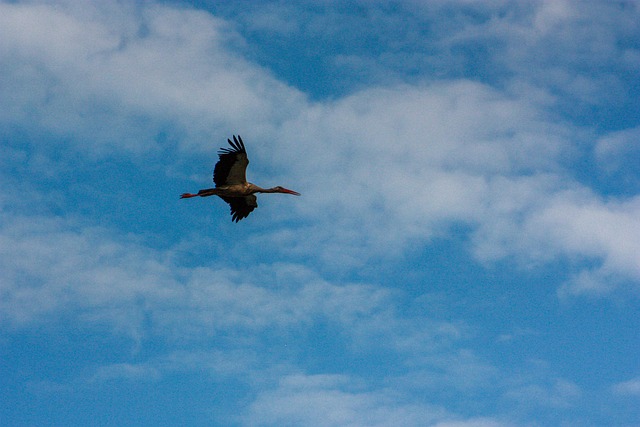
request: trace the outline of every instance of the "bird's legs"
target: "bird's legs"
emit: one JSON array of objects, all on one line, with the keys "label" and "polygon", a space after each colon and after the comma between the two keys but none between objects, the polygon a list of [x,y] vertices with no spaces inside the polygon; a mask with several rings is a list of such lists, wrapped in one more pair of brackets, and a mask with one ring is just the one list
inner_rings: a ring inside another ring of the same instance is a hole
[{"label": "bird's legs", "polygon": [[197,194],[189,193],[184,193],[179,197],[182,198],[190,198],[199,196],[200,197],[204,197],[218,194],[218,189],[212,188],[210,189],[206,189],[200,190]]}]

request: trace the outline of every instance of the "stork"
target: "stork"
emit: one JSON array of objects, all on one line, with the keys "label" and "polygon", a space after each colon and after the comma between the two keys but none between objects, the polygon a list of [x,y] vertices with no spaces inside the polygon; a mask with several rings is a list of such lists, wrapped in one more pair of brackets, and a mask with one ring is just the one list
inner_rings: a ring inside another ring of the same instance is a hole
[{"label": "stork", "polygon": [[240,136],[233,135],[233,141],[227,139],[231,148],[220,148],[218,153],[219,159],[214,168],[213,179],[216,188],[203,189],[195,193],[183,193],[180,198],[204,197],[217,195],[230,205],[232,220],[237,222],[246,217],[258,206],[256,193],[281,193],[299,196],[298,192],[278,186],[270,188],[262,188],[246,180],[246,169],[249,163],[244,144]]}]

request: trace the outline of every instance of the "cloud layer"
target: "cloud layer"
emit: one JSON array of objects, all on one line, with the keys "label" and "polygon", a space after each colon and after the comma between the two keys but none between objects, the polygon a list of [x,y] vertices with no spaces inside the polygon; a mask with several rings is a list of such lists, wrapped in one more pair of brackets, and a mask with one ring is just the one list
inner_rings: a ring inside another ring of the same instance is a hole
[{"label": "cloud layer", "polygon": [[[582,305],[584,295],[637,302],[640,279],[640,201],[636,164],[638,131],[636,91],[640,33],[636,4],[578,6],[570,2],[468,4],[445,1],[401,5],[395,12],[384,2],[341,8],[335,4],[259,5],[247,12],[224,5],[211,12],[177,4],[42,2],[0,3],[0,185],[0,321],[9,341],[71,324],[95,336],[122,339],[115,357],[89,361],[65,378],[30,382],[35,389],[73,393],[73,388],[123,382],[169,384],[172,376],[202,373],[212,381],[240,383],[225,390],[236,397],[227,413],[239,425],[385,425],[494,426],[573,420],[584,411],[598,421],[593,394],[604,393],[617,403],[637,397],[637,371],[621,368],[601,383],[586,385],[516,346],[552,335],[539,324],[478,324],[461,309],[475,288],[487,287],[488,299],[507,299],[495,283],[455,283],[466,278],[454,268],[445,298],[434,290],[436,265],[425,263],[423,254],[445,241],[457,246],[448,254],[460,270],[508,265],[515,286],[537,287],[566,303]],[[260,209],[242,224],[231,224],[220,200],[177,201],[179,192],[208,187],[216,149],[233,133],[242,133],[250,154],[249,178],[260,185],[281,184],[301,192],[302,198],[260,196]],[[529,276],[551,269],[555,278],[535,285]],[[560,411],[558,418],[539,416],[541,407]],[[535,290],[520,289],[506,295],[531,296]],[[209,406],[206,420],[224,422]],[[504,346],[518,355],[496,356]]]}]

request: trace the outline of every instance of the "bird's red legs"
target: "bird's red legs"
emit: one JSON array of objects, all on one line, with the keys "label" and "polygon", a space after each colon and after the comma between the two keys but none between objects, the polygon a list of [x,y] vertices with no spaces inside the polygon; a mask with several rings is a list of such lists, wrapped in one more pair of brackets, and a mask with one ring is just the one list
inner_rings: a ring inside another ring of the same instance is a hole
[{"label": "bird's red legs", "polygon": [[203,197],[211,196],[214,195],[219,194],[219,189],[215,188],[212,188],[208,189],[204,189],[200,190],[197,194],[189,193],[184,193],[179,197],[182,198],[189,198],[198,196]]}]

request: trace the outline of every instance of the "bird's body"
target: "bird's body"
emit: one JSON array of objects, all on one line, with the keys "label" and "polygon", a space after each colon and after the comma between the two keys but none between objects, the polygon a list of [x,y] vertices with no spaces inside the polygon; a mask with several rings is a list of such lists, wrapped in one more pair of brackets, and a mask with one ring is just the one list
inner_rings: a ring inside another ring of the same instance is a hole
[{"label": "bird's body", "polygon": [[257,206],[256,193],[279,193],[301,195],[296,192],[279,186],[266,189],[246,181],[246,168],[249,162],[243,142],[239,135],[234,137],[232,142],[229,138],[228,143],[233,148],[220,148],[219,153],[219,160],[215,165],[213,177],[215,188],[204,189],[195,194],[191,193],[183,193],[180,198],[203,197],[217,195],[231,206],[232,220],[236,222],[248,216]]}]

